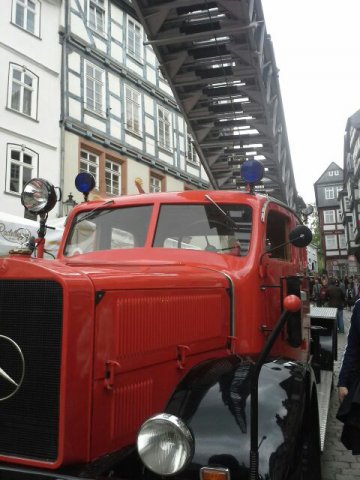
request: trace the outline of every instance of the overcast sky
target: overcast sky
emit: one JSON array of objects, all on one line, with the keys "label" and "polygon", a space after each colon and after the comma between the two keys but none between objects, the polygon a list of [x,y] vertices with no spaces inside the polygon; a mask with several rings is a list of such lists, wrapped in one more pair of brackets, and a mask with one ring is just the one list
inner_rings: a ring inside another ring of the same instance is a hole
[{"label": "overcast sky", "polygon": [[343,139],[347,119],[360,108],[360,0],[262,0],[267,32],[271,35],[277,63],[290,148],[298,193],[308,202],[314,202],[315,198],[313,185],[331,162],[335,162],[343,169]]}]

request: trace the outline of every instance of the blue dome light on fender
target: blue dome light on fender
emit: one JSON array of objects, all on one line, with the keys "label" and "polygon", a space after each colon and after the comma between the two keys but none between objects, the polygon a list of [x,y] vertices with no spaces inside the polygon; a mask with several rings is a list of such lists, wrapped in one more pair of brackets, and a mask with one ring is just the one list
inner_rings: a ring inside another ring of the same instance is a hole
[{"label": "blue dome light on fender", "polygon": [[257,160],[251,159],[244,162],[241,167],[240,172],[242,179],[246,182],[250,184],[254,184],[258,182],[263,178],[264,174],[264,167],[262,163]]}]

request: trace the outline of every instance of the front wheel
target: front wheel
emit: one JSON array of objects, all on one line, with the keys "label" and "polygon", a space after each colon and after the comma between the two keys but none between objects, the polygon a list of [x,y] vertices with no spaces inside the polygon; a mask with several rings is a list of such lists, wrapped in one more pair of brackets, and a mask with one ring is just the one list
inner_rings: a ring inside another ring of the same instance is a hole
[{"label": "front wheel", "polygon": [[321,455],[320,436],[318,416],[318,409],[316,395],[314,391],[313,399],[310,412],[305,412],[304,417],[303,428],[299,440],[299,447],[298,452],[300,452],[297,459],[297,466],[295,472],[290,476],[288,480],[321,480]]}]

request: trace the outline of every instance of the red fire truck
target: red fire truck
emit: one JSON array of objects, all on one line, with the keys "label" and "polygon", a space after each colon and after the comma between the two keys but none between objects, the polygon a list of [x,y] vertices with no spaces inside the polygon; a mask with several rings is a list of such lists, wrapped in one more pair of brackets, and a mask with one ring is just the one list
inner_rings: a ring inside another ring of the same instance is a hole
[{"label": "red fire truck", "polygon": [[[112,477],[124,479],[157,479],[165,476],[181,479],[222,480],[232,479],[320,479],[319,421],[315,374],[311,365],[311,339],[305,246],[311,241],[311,233],[296,214],[278,200],[254,193],[251,174],[248,191],[192,191],[138,195],[84,202],[70,211],[56,261],[33,256],[32,252],[43,245],[47,213],[57,202],[54,187],[43,179],[32,179],[25,187],[22,198],[25,207],[41,216],[39,240],[12,251],[0,264],[0,474],[3,479],[42,477],[58,479]],[[86,197],[93,183],[86,174],[80,174],[76,184]],[[244,175],[255,165],[250,161]]]}]

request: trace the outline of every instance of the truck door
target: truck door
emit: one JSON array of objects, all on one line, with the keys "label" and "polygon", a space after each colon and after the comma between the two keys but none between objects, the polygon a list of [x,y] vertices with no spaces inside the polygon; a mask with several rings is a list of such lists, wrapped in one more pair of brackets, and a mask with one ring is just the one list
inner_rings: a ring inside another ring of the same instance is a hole
[{"label": "truck door", "polygon": [[[292,246],[289,242],[289,234],[295,223],[291,213],[274,204],[274,208],[269,209],[266,221],[266,248],[269,252],[263,258],[264,284],[263,289],[265,297],[265,312],[266,324],[269,330],[273,328],[282,311],[282,300],[285,295],[294,293],[299,294],[298,289],[303,290],[303,281],[299,282],[300,267],[299,258],[299,249]],[[284,330],[273,350],[273,354],[278,355],[285,355],[299,359],[305,359],[307,356],[306,345],[301,343],[301,348],[295,348],[295,344],[290,342],[290,333]],[[301,331],[297,338],[297,342],[309,337],[308,324],[308,320],[304,316],[305,313],[304,309],[301,314]],[[296,289],[292,288],[296,285]]]},{"label": "truck door", "polygon": [[291,219],[289,214],[285,211],[278,209],[274,209],[268,211],[266,222],[266,232],[265,249],[270,252],[264,256],[263,260],[265,276],[264,281],[264,285],[266,317],[266,323],[269,328],[273,327],[281,312],[281,307],[282,287],[281,278],[289,275],[293,275],[294,271],[291,260],[291,245],[287,244]]}]

